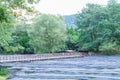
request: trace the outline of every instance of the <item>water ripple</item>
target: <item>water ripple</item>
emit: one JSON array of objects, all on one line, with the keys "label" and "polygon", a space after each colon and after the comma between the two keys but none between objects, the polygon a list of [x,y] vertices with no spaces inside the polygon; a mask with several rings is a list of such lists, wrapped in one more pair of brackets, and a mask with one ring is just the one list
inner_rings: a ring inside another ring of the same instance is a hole
[{"label": "water ripple", "polygon": [[1,64],[4,66],[9,66],[8,69],[8,71],[9,69],[12,75],[15,75],[8,80],[120,80],[120,56],[93,56],[89,57],[80,58],[64,59],[58,60],[40,61],[28,62],[20,63],[22,62],[7,63]]}]

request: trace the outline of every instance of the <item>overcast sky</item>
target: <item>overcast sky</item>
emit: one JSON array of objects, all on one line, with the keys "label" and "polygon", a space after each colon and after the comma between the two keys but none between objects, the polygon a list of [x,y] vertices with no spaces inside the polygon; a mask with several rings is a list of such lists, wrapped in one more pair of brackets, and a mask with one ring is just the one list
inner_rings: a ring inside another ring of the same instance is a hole
[{"label": "overcast sky", "polygon": [[41,13],[52,14],[53,14],[68,15],[77,13],[81,11],[82,8],[83,10],[83,6],[84,8],[86,4],[89,3],[93,3],[97,4],[106,5],[108,0],[40,0],[40,2],[36,7],[36,9],[40,11]]}]

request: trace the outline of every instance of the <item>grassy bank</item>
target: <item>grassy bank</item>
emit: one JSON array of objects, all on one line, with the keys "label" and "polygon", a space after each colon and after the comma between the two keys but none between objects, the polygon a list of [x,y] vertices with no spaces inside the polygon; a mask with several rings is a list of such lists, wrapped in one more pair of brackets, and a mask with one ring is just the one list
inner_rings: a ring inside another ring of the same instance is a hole
[{"label": "grassy bank", "polygon": [[0,66],[0,80],[6,80],[6,75],[10,73],[5,69],[5,68]]},{"label": "grassy bank", "polygon": [[0,69],[0,76],[6,76],[9,72],[8,71],[4,69]]},{"label": "grassy bank", "polygon": [[6,80],[6,78],[2,76],[0,76],[0,80]]}]

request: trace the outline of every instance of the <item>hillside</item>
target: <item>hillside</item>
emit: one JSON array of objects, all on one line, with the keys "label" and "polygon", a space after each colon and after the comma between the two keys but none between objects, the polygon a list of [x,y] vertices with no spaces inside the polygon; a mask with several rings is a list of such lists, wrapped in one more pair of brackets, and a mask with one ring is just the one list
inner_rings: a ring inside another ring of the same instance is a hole
[{"label": "hillside", "polygon": [[66,15],[64,16],[64,20],[65,24],[69,27],[76,27],[75,23],[76,15],[75,14],[73,15]]}]

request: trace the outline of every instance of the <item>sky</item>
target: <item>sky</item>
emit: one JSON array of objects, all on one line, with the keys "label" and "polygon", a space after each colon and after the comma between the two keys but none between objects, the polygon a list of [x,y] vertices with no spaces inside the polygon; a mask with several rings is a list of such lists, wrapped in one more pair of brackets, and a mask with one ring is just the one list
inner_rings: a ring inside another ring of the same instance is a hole
[{"label": "sky", "polygon": [[106,5],[108,0],[40,0],[39,4],[36,5],[36,9],[40,11],[42,13],[48,14],[52,14],[57,15],[57,14],[62,15],[68,15],[75,14],[79,12],[84,8],[87,3],[93,3],[97,4]]}]

